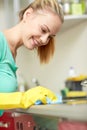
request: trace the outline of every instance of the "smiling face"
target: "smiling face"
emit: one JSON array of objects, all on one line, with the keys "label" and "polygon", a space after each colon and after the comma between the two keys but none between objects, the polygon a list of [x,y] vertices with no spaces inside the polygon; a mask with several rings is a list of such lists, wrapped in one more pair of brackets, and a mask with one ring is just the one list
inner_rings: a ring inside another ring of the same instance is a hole
[{"label": "smiling face", "polygon": [[35,11],[34,13],[33,8],[32,10],[31,8],[27,10],[24,15],[22,22],[23,22],[22,27],[22,41],[25,47],[26,47],[31,50],[40,46],[42,46],[48,44],[49,40],[56,35],[60,28],[62,23],[61,22],[61,21],[57,14],[54,13],[50,10],[43,10]]}]

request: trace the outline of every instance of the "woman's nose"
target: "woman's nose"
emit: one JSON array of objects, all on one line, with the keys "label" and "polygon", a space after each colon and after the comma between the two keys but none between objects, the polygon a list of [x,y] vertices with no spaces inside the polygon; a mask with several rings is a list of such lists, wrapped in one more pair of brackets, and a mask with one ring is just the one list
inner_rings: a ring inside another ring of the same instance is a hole
[{"label": "woman's nose", "polygon": [[42,44],[43,44],[43,45],[48,43],[48,35],[42,35],[40,39]]}]

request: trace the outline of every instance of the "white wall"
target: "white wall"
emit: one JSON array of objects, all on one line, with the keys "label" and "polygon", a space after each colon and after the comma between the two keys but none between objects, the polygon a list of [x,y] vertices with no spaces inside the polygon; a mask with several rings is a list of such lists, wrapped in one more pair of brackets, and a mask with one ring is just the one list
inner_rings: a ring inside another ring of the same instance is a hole
[{"label": "white wall", "polygon": [[47,87],[56,92],[59,92],[64,86],[64,82],[68,75],[68,71],[70,66],[74,66],[78,74],[86,74],[87,76],[87,62],[86,58],[87,54],[87,39],[86,41],[87,33],[87,22],[82,22],[82,23],[64,32],[57,35],[56,42],[56,47],[55,54],[53,58],[49,64],[45,65],[40,65],[37,55],[35,51],[29,51],[25,48],[21,48],[18,53],[17,59],[17,63],[19,67],[19,70],[24,76],[29,85],[29,87],[33,87],[34,85],[32,82],[32,78],[34,77],[38,79],[41,84],[42,85]]},{"label": "white wall", "polygon": [[4,7],[2,0],[0,3],[0,30],[2,30],[6,27],[5,18],[5,14],[3,9]]},{"label": "white wall", "polygon": [[[13,26],[15,22],[14,21],[15,17],[14,16],[13,3],[13,1],[11,0],[6,0],[2,1],[4,0],[0,0],[0,31]],[[15,15],[17,15],[16,13]]]}]

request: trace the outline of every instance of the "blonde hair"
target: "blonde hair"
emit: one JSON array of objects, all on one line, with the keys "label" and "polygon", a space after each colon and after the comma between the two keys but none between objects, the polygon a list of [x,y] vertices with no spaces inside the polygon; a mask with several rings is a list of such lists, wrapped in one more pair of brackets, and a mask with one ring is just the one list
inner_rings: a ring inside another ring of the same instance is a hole
[{"label": "blonde hair", "polygon": [[[63,23],[64,19],[63,11],[61,7],[58,2],[58,0],[35,0],[24,9],[20,11],[19,15],[20,21],[23,19],[23,16],[26,10],[31,7],[33,10],[37,10],[47,8],[45,7],[50,7],[51,10],[55,12],[53,13],[56,13],[59,17],[62,23]],[[48,44],[43,46],[41,46],[37,48],[37,52],[40,59],[40,63],[48,63],[50,58],[53,56],[55,48],[54,43],[54,38],[51,38]]]}]

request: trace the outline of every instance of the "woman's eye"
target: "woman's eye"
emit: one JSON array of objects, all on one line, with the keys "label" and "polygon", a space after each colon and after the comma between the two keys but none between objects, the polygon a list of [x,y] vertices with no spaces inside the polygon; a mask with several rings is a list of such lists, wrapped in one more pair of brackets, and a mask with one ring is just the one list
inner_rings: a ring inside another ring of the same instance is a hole
[{"label": "woman's eye", "polygon": [[42,33],[46,33],[46,30],[42,28],[42,30],[41,28]]},{"label": "woman's eye", "polygon": [[51,37],[49,34],[48,38],[50,39]]}]

